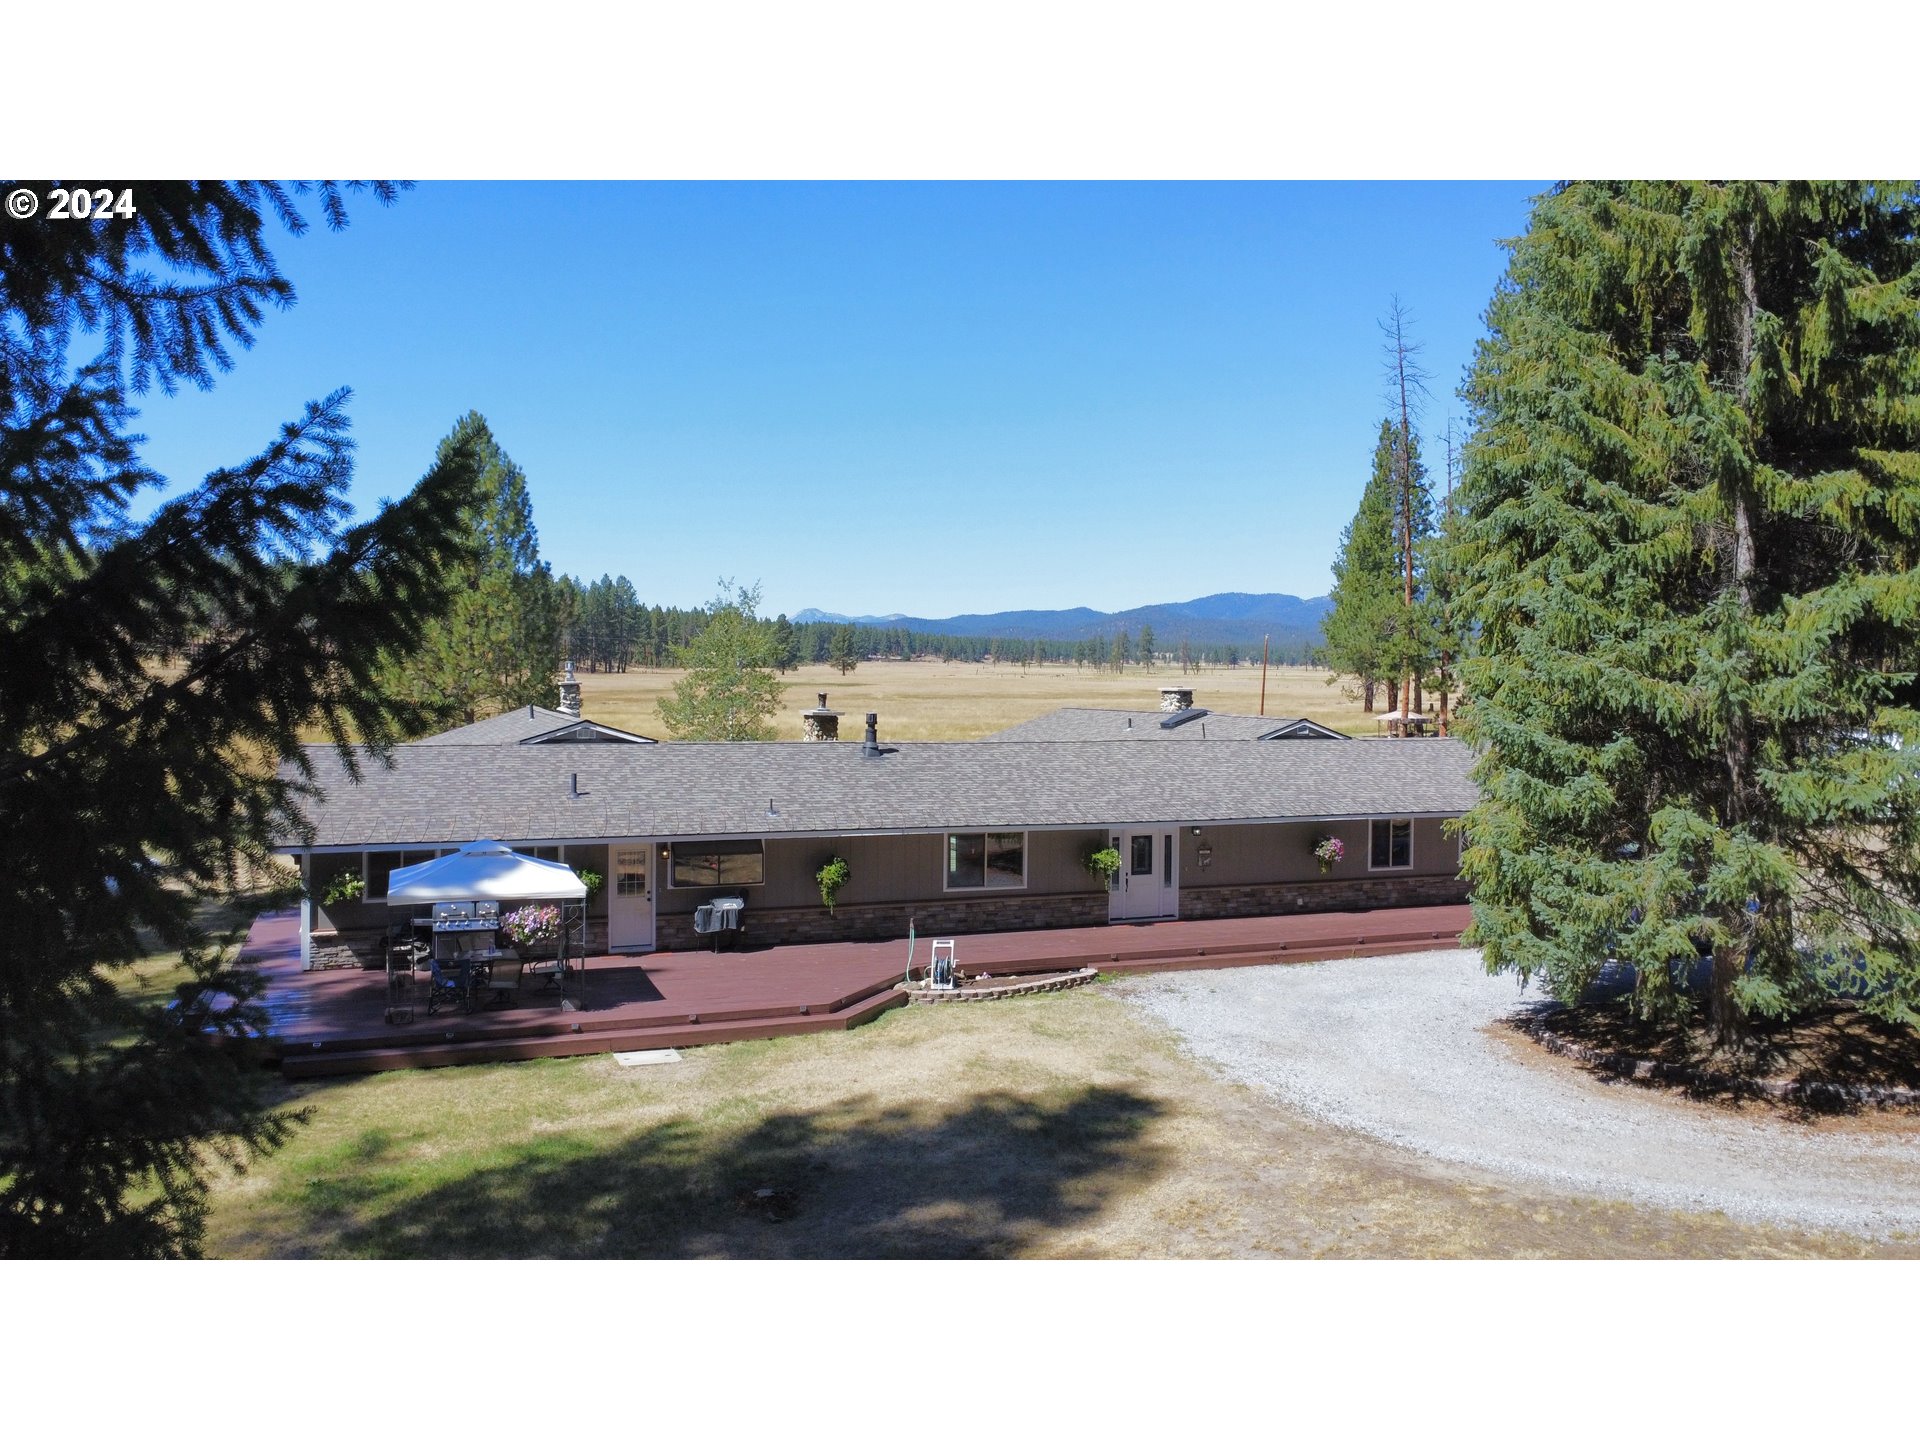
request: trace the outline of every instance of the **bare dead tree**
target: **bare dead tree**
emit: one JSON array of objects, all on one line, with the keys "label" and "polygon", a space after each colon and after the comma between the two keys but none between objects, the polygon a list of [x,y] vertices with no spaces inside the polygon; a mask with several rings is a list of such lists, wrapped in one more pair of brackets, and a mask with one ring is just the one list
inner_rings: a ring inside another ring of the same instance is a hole
[{"label": "bare dead tree", "polygon": [[1404,646],[1402,654],[1400,693],[1401,735],[1405,735],[1415,692],[1414,656],[1416,628],[1413,604],[1413,545],[1412,508],[1414,480],[1412,461],[1413,436],[1412,415],[1419,402],[1426,400],[1428,375],[1417,360],[1423,347],[1408,338],[1413,316],[1396,295],[1391,298],[1387,318],[1379,323],[1384,339],[1388,403],[1397,407],[1399,417],[1395,462],[1399,482],[1400,514],[1404,555]]}]

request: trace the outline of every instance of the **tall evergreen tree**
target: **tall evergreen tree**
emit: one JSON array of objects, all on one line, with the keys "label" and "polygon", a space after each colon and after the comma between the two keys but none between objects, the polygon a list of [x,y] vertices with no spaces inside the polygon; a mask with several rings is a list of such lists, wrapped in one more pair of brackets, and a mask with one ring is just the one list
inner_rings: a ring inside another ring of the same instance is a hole
[{"label": "tall evergreen tree", "polygon": [[[211,382],[292,292],[268,246],[270,219],[301,232],[300,190],[260,185],[141,183],[136,216],[93,224],[0,223],[0,915],[0,1256],[171,1256],[197,1252],[211,1173],[277,1146],[290,1126],[260,1082],[258,978],[204,927],[211,903],[244,903],[246,874],[286,832],[299,774],[275,774],[276,760],[300,766],[305,728],[334,737],[351,766],[350,738],[384,745],[415,729],[421,716],[377,683],[378,658],[413,646],[446,603],[470,537],[458,518],[476,499],[480,460],[468,444],[449,446],[410,494],[349,525],[350,452],[343,390],[317,402],[260,452],[135,519],[128,501],[162,479],[141,463],[129,393]],[[152,946],[182,951],[189,973],[170,1015],[123,989],[127,965]],[[346,224],[342,191],[322,187],[319,208],[334,229]],[[74,369],[68,357],[98,343],[99,357]]]},{"label": "tall evergreen tree", "polygon": [[1333,680],[1345,675],[1357,682],[1367,714],[1373,711],[1375,686],[1398,673],[1398,653],[1394,643],[1400,603],[1397,509],[1398,464],[1396,431],[1392,420],[1382,420],[1370,474],[1354,516],[1343,532],[1333,568],[1332,607],[1323,623],[1321,660],[1333,673]]},{"label": "tall evergreen tree", "polygon": [[859,658],[857,636],[854,628],[850,625],[842,625],[832,629],[827,645],[826,660],[843,676],[850,673],[857,666]]},{"label": "tall evergreen tree", "polygon": [[792,623],[783,612],[775,618],[773,635],[776,667],[782,674],[796,668],[799,662],[799,646]]},{"label": "tall evergreen tree", "polygon": [[[554,703],[554,677],[562,658],[551,572],[541,562],[525,473],[503,451],[479,412],[468,412],[439,445],[440,459],[457,452],[479,454],[484,469],[480,496],[460,517],[476,538],[464,558],[448,557],[462,572],[450,612],[430,626],[422,646],[386,667],[384,686],[433,717],[428,728],[466,723],[522,705]],[[607,664],[618,640],[604,594],[589,613],[598,659]]]},{"label": "tall evergreen tree", "polygon": [[705,625],[691,642],[676,652],[676,661],[688,671],[675,685],[673,697],[660,701],[660,714],[672,738],[683,740],[773,740],[771,718],[778,710],[783,689],[775,671],[776,658],[771,627],[758,620],[759,587],[738,587],[722,578],[716,598],[707,608]]},{"label": "tall evergreen tree", "polygon": [[1698,952],[1711,953],[1710,1010],[1724,1041],[1752,1014],[1777,1015],[1804,1001],[1821,953],[1844,955],[1860,970],[1870,1011],[1913,1024],[1920,1016],[1920,575],[1920,196],[1913,183],[1578,183],[1539,199],[1494,301],[1469,388],[1479,424],[1467,452],[1455,562],[1477,633],[1462,675],[1473,702],[1458,727],[1483,751],[1477,772],[1486,797],[1466,821],[1477,936],[1489,967],[1542,976],[1560,997],[1574,999],[1610,953],[1635,964],[1640,1011],[1675,1014],[1693,1003],[1682,982]]}]

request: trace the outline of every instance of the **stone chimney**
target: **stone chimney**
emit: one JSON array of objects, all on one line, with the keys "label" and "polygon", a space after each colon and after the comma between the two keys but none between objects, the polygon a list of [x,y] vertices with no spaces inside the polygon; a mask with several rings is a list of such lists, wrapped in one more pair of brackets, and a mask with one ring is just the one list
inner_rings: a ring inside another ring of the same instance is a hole
[{"label": "stone chimney", "polygon": [[807,742],[837,741],[839,713],[827,708],[827,692],[818,692],[818,704],[816,708],[802,712],[803,737]]},{"label": "stone chimney", "polygon": [[1194,693],[1191,687],[1161,687],[1160,691],[1161,699],[1159,709],[1163,712],[1173,713],[1192,708]]},{"label": "stone chimney", "polygon": [[564,676],[559,686],[560,696],[557,708],[559,712],[575,720],[581,718],[581,684],[576,678],[573,661],[569,659],[566,663]]}]

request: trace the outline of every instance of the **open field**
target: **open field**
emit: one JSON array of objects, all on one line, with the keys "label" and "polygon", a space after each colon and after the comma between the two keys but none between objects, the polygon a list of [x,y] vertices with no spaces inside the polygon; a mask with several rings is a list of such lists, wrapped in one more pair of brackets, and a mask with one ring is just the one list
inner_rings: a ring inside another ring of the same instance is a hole
[{"label": "open field", "polygon": [[[831,708],[842,712],[841,737],[859,739],[865,712],[879,713],[881,737],[896,740],[956,740],[977,738],[1065,706],[1153,710],[1159,703],[1159,686],[1181,684],[1195,690],[1195,704],[1212,710],[1248,714],[1259,713],[1261,679],[1259,665],[1209,669],[1182,676],[1177,666],[1114,673],[1071,666],[922,661],[864,661],[846,677],[826,665],[803,666],[784,677],[784,705],[775,720],[779,739],[802,739],[800,712],[815,706],[817,692],[827,691]],[[636,670],[623,673],[581,674],[585,716],[660,739],[668,738],[656,706],[684,672],[673,670]],[[1306,717],[1353,734],[1374,735],[1378,727],[1322,668],[1275,666],[1268,671],[1266,714],[1279,717]]]},{"label": "open field", "polygon": [[281,1153],[218,1185],[209,1218],[208,1253],[229,1256],[1839,1256],[1911,1254],[1915,1248],[1575,1196],[1411,1153],[1328,1125],[1217,1076],[1119,998],[1136,980],[978,1007],[909,1007],[855,1031],[690,1050],[679,1064],[623,1069],[609,1056],[373,1076],[288,1086],[288,1102],[313,1106],[314,1118]]}]

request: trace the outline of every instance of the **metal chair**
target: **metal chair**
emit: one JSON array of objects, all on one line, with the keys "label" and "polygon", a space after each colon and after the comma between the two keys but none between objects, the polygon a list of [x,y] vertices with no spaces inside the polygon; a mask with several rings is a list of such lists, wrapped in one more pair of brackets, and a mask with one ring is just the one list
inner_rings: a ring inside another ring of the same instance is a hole
[{"label": "metal chair", "polygon": [[444,959],[436,955],[429,959],[429,972],[427,1013],[432,1016],[443,1002],[452,1002],[464,1013],[472,1009],[475,976],[472,969],[464,960]]},{"label": "metal chair", "polygon": [[490,1003],[511,1004],[520,987],[524,963],[516,959],[496,959],[488,966],[484,987],[490,995]]}]

